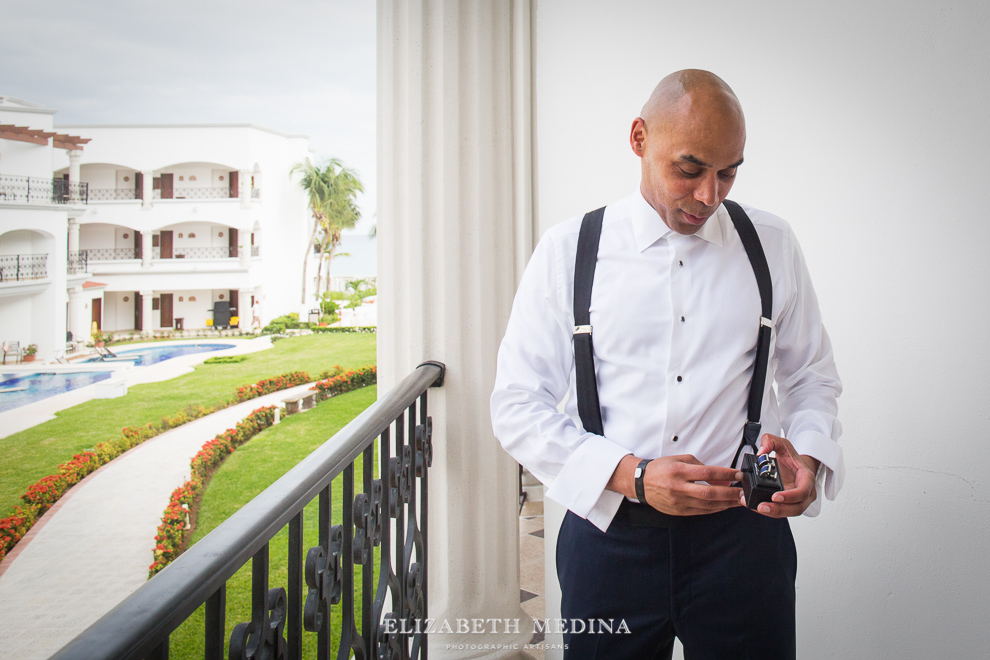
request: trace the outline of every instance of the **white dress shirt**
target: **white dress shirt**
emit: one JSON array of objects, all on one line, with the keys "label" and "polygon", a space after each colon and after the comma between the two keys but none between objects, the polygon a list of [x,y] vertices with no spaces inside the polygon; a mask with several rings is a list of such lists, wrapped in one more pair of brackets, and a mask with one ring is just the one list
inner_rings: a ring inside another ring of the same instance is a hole
[{"label": "white dress shirt", "polygon": [[[740,239],[724,205],[692,236],[674,233],[638,191],[605,209],[590,314],[604,436],[585,432],[577,411],[573,346],[573,272],[581,216],[553,226],[538,243],[519,286],[499,354],[491,411],[494,430],[504,449],[548,487],[545,495],[606,531],[624,496],[605,487],[620,460],[629,453],[645,459],[689,453],[706,465],[729,466],[742,437],[755,356],[761,304],[755,276]],[[803,255],[788,224],[774,215],[743,205],[759,234],[773,282],[773,335],[761,420],[763,432],[786,436],[797,450],[820,460],[819,483],[830,500],[840,491],[844,473],[836,399],[842,390]],[[820,497],[806,513],[813,516],[820,510]]]}]

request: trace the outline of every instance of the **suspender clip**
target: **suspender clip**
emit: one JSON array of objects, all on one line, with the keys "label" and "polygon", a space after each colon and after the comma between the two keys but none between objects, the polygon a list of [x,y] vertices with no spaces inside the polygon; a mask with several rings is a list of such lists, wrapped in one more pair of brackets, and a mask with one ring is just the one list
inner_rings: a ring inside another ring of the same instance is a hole
[{"label": "suspender clip", "polygon": [[574,335],[585,334],[592,335],[592,325],[580,325],[574,327]]},{"label": "suspender clip", "polygon": [[764,326],[772,329],[773,328],[773,324],[771,320],[765,317],[760,316],[760,322],[761,326]]}]

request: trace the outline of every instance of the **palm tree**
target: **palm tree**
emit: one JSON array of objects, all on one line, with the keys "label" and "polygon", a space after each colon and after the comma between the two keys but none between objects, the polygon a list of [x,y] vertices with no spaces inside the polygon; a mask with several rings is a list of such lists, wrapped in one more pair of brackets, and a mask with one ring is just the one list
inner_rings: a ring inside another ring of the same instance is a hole
[{"label": "palm tree", "polygon": [[309,194],[309,206],[314,219],[313,231],[306,247],[303,264],[302,303],[306,303],[306,267],[311,249],[315,246],[318,232],[323,231],[319,246],[319,269],[316,294],[319,297],[322,281],[322,263],[326,254],[328,281],[330,261],[341,241],[341,231],[353,227],[360,218],[360,212],[355,203],[355,195],[364,189],[355,172],[345,167],[339,159],[330,159],[324,167],[316,166],[308,158],[292,167],[291,173],[303,173],[299,185]]}]

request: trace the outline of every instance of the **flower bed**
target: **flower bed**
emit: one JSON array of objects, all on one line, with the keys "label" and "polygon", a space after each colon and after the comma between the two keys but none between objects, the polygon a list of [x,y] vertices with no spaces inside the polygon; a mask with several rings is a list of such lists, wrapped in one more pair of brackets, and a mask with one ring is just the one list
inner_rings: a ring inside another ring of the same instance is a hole
[{"label": "flower bed", "polygon": [[[44,477],[29,488],[21,497],[26,506],[17,506],[12,514],[0,520],[0,562],[30,528],[65,492],[88,474],[139,444],[166,431],[230,406],[255,397],[309,382],[310,377],[306,372],[296,371],[238,388],[235,397],[213,406],[190,406],[176,414],[138,427],[123,427],[120,438],[111,439],[97,444],[93,450],[80,453],[56,468],[55,474]],[[338,372],[323,372],[322,376]],[[242,399],[241,391],[246,393]]]},{"label": "flower bed", "polygon": [[182,549],[183,536],[189,519],[189,512],[212,473],[236,448],[261,431],[274,423],[274,405],[257,409],[233,428],[225,431],[206,443],[190,462],[191,478],[173,492],[155,537],[154,561],[149,568],[149,578],[160,571],[179,555]]},{"label": "flower bed", "polygon": [[[173,492],[155,537],[154,560],[149,569],[149,578],[158,573],[183,551],[182,543],[191,510],[196,505],[203,486],[226,458],[249,439],[274,423],[274,406],[257,409],[231,429],[225,431],[203,445],[190,462],[191,478]],[[332,372],[324,372],[328,377],[317,382],[311,389],[319,391],[318,399],[322,401],[342,393],[376,383],[376,366],[370,365],[346,373],[337,365]]]}]

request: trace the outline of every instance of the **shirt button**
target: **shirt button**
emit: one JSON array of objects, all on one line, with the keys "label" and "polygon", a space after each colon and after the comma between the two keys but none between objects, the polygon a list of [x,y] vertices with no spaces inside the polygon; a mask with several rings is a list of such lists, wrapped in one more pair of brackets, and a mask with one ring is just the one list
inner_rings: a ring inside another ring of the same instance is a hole
[{"label": "shirt button", "polygon": [[679,266],[683,267],[684,264],[682,260],[679,260]]},{"label": "shirt button", "polygon": [[680,320],[682,323],[685,322],[685,318],[686,317],[682,316],[681,315]]},{"label": "shirt button", "polygon": [[677,435],[674,435],[672,439],[673,442],[677,442],[679,438],[678,437]]},{"label": "shirt button", "polygon": [[682,377],[681,376],[677,376],[676,378],[677,382],[681,382],[682,381]]}]

